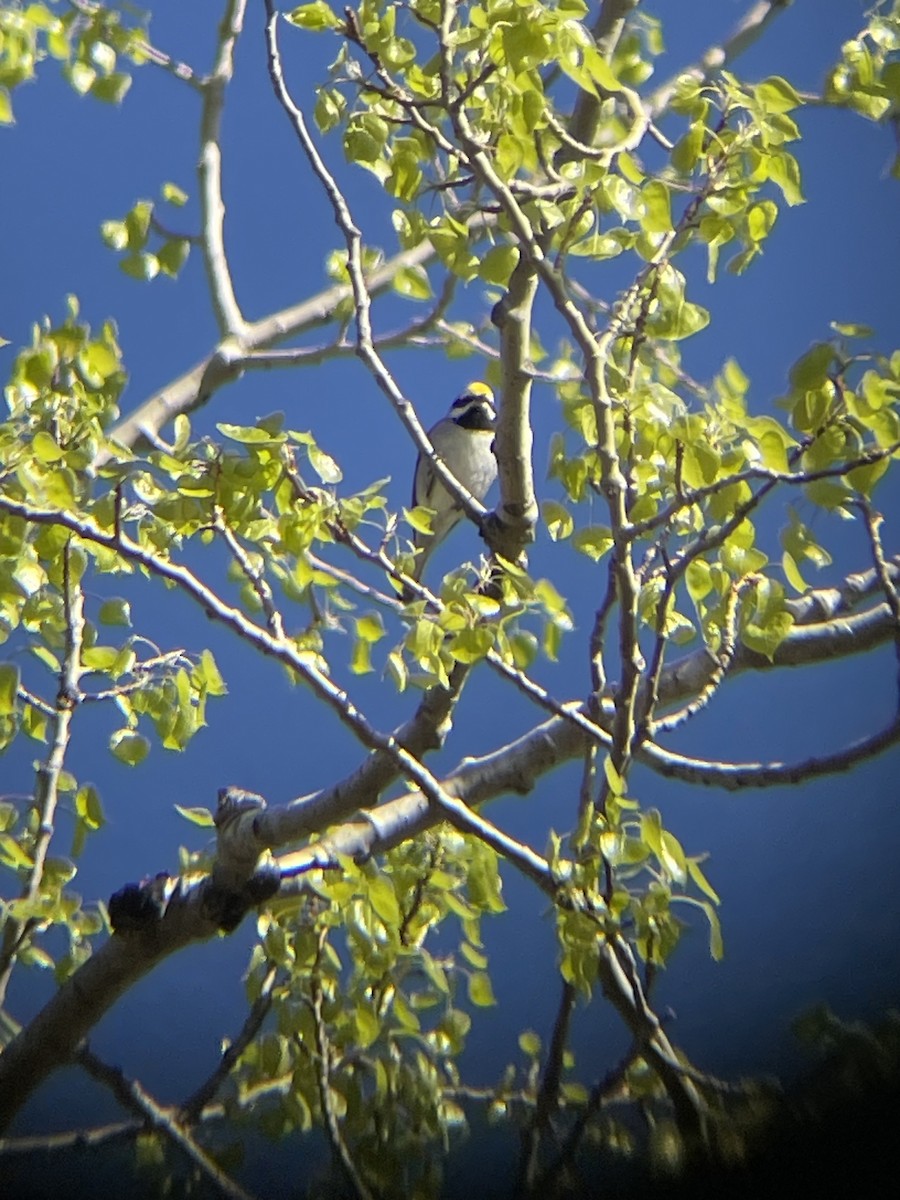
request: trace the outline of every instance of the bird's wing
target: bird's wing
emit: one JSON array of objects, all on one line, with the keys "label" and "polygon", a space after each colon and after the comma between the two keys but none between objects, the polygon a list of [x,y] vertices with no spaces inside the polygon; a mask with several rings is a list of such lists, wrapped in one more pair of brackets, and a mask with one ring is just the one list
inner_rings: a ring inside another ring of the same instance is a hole
[{"label": "bird's wing", "polygon": [[430,460],[425,455],[420,454],[417,462],[412,491],[412,506],[421,505],[432,508],[432,501],[435,491],[435,486],[438,481]]}]

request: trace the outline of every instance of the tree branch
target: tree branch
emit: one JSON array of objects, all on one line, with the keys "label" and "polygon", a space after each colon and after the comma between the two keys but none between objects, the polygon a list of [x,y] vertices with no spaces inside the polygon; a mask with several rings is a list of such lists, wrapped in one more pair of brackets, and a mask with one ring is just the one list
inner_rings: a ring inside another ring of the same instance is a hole
[{"label": "tree branch", "polygon": [[[178,415],[189,413],[203,406],[221,386],[239,377],[248,354],[280,343],[302,332],[324,326],[335,320],[340,310],[353,293],[349,284],[335,284],[312,297],[245,326],[239,343],[227,337],[194,367],[151,396],[109,431],[108,440],[118,446],[135,450],[151,445],[164,427]],[[365,281],[371,296],[387,291],[399,271],[427,264],[437,253],[429,242],[423,242],[411,249],[402,251],[368,274]],[[95,467],[101,467],[112,458],[112,451],[101,449],[95,460]]]},{"label": "tree branch", "polygon": [[128,1079],[122,1070],[104,1063],[84,1047],[79,1054],[79,1062],[93,1077],[112,1090],[120,1104],[143,1120],[145,1125],[161,1133],[198,1169],[202,1177],[211,1183],[217,1192],[230,1200],[254,1200],[253,1196],[225,1174],[182,1125],[175,1110],[162,1106],[148,1093],[138,1081]]},{"label": "tree branch", "polygon": [[534,491],[532,460],[532,436],[530,416],[531,370],[531,317],[538,281],[536,273],[524,255],[520,255],[503,297],[493,310],[492,319],[499,331],[501,351],[502,395],[495,442],[501,498],[496,513],[499,526],[495,549],[510,561],[516,561],[525,545],[533,540],[538,509]]},{"label": "tree branch", "polygon": [[639,759],[661,775],[694,784],[720,787],[727,791],[802,783],[814,778],[846,771],[861,762],[876,756],[900,741],[900,717],[881,730],[829,755],[808,758],[791,764],[777,762],[767,763],[730,763],[697,759],[666,750],[651,741],[643,742]]},{"label": "tree branch", "polygon": [[[64,651],[63,662],[58,675],[58,691],[50,726],[50,749],[44,762],[38,765],[34,799],[39,821],[31,854],[31,863],[20,900],[26,910],[35,908],[39,900],[46,861],[54,831],[54,822],[59,796],[59,784],[71,736],[72,717],[80,698],[80,682],[82,674],[81,654],[85,631],[84,598],[79,582],[73,576],[71,560],[72,545],[70,539],[63,549],[62,603],[65,616]],[[4,924],[0,965],[0,1006],[2,1006],[16,956],[41,921],[34,915],[18,918],[8,914]]]},{"label": "tree branch", "polygon": [[241,337],[245,328],[245,322],[235,295],[224,244],[224,225],[225,209],[222,190],[220,134],[226,88],[233,76],[234,52],[236,42],[241,33],[247,0],[228,0],[220,28],[215,66],[202,85],[203,100],[200,131],[201,145],[198,169],[200,188],[202,247],[211,299],[222,336]]},{"label": "tree branch", "polygon": [[764,32],[770,22],[789,6],[792,0],[755,0],[727,38],[720,44],[710,46],[695,65],[683,69],[653,92],[646,100],[647,109],[654,119],[660,117],[668,108],[677,90],[679,81],[687,76],[701,85],[706,83],[719,71],[727,67],[754,44]]},{"label": "tree branch", "polygon": [[379,387],[391,403],[411,437],[418,451],[430,460],[440,481],[469,519],[482,529],[487,510],[455,477],[435,451],[413,407],[400,390],[374,346],[371,322],[371,301],[362,266],[362,234],[352,217],[347,201],[321,156],[308,130],[303,112],[294,102],[284,81],[276,30],[278,15],[271,0],[265,0],[267,13],[266,36],[269,71],[276,97],[287,115],[315,175],[319,180],[332,207],[335,221],[344,238],[347,249],[347,266],[354,303],[357,333],[357,353]]}]

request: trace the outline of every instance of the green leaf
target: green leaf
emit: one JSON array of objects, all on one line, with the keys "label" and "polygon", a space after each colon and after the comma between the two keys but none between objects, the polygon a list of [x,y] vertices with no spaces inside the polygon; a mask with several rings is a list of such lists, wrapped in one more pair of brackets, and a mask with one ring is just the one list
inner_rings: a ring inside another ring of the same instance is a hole
[{"label": "green leaf", "polygon": [[128,230],[124,221],[116,220],[109,220],[101,223],[100,229],[102,238],[105,244],[112,249],[120,252],[125,250],[128,245]]},{"label": "green leaf", "polygon": [[794,206],[805,202],[801,187],[801,179],[799,166],[796,159],[786,151],[771,151],[766,163],[766,168],[768,176],[781,190],[787,205]]},{"label": "green leaf", "polygon": [[486,955],[477,949],[467,941],[463,941],[460,945],[460,952],[469,964],[479,970],[484,970],[488,964],[488,959]]},{"label": "green leaf", "polygon": [[122,598],[111,598],[102,604],[98,614],[99,621],[103,624],[113,626],[131,627],[131,613],[129,601]]},{"label": "green leaf", "polygon": [[467,664],[471,664],[482,660],[488,653],[493,646],[494,636],[493,630],[488,626],[480,626],[473,628],[463,629],[452,638],[449,644],[449,651],[456,661]]},{"label": "green leaf", "polygon": [[612,547],[614,543],[610,528],[602,525],[589,526],[577,531],[572,538],[572,544],[577,550],[596,562],[606,554]]},{"label": "green leaf", "polygon": [[94,830],[101,828],[105,822],[103,810],[99,794],[93,785],[88,784],[81,787],[76,794],[75,801],[75,811],[87,828]]},{"label": "green leaf", "polygon": [[847,473],[847,480],[853,489],[865,496],[870,496],[875,485],[878,481],[889,469],[889,460],[885,458],[873,463],[855,468]]},{"label": "green leaf", "polygon": [[313,443],[307,445],[307,453],[311,466],[324,484],[334,485],[338,483],[343,479],[342,470],[333,458]]},{"label": "green leaf", "polygon": [[717,962],[722,960],[724,956],[724,945],[719,917],[714,906],[707,902],[699,902],[709,921],[710,932],[709,945],[711,958]]},{"label": "green leaf", "polygon": [[227,694],[228,688],[218,669],[214,656],[210,650],[204,649],[200,657],[200,661],[193,671],[194,678],[207,695],[214,696],[223,696]]},{"label": "green leaf", "polygon": [[114,756],[126,765],[133,766],[139,765],[146,757],[150,749],[150,744],[148,739],[127,728],[117,730],[111,735],[109,743],[110,749]]},{"label": "green leaf", "polygon": [[481,261],[479,268],[479,276],[486,282],[500,286],[505,286],[518,260],[518,249],[512,245],[496,245],[490,249]]},{"label": "green leaf", "polygon": [[215,426],[222,435],[240,444],[255,445],[278,445],[284,442],[284,435],[273,435],[269,430],[255,426],[240,426],[227,423],[219,423]]},{"label": "green leaf", "polygon": [[370,673],[373,669],[370,644],[362,639],[356,639],[353,645],[349,665],[351,672],[357,676]]},{"label": "green leaf", "polygon": [[553,500],[546,500],[541,503],[542,514],[552,541],[563,540],[571,535],[574,527],[574,523],[571,513],[561,504]]},{"label": "green leaf", "polygon": [[388,927],[398,929],[401,921],[401,913],[394,887],[390,879],[383,875],[379,875],[368,882],[368,898],[370,903],[375,911]]},{"label": "green leaf", "polygon": [[471,1002],[478,1007],[486,1007],[493,1006],[496,1002],[490,978],[487,973],[479,971],[471,973],[468,979],[468,995]]},{"label": "green leaf", "polygon": [[816,343],[796,361],[789,371],[789,381],[792,391],[803,392],[817,388],[828,379],[830,370],[835,361],[835,350],[832,343]]},{"label": "green leaf", "polygon": [[792,588],[799,593],[807,592],[808,586],[801,574],[795,559],[793,555],[786,551],[782,554],[782,566],[786,577]]},{"label": "green leaf", "polygon": [[131,86],[132,78],[125,72],[115,72],[103,77],[96,78],[90,89],[91,95],[100,100],[107,103],[117,104],[121,103]]},{"label": "green leaf", "polygon": [[366,642],[374,644],[385,636],[386,631],[380,613],[373,612],[356,619],[355,624],[357,636]]},{"label": "green leaf", "polygon": [[521,1050],[530,1058],[536,1058],[540,1055],[542,1042],[538,1034],[532,1030],[527,1030],[520,1034],[518,1040],[518,1044]]},{"label": "green leaf", "polygon": [[692,172],[701,155],[706,134],[703,122],[698,120],[692,123],[688,131],[675,145],[671,153],[671,162],[676,171],[686,175]]},{"label": "green leaf", "polygon": [[611,758],[608,754],[604,759],[604,772],[610,791],[614,796],[619,797],[625,795],[626,783],[613,764]]},{"label": "green leaf", "polygon": [[170,278],[176,278],[184,265],[190,253],[190,244],[188,240],[183,238],[170,238],[165,240],[156,252],[156,257],[160,270]]},{"label": "green leaf", "polygon": [[162,185],[161,192],[163,200],[178,207],[183,207],[188,201],[188,194],[182,189],[175,184],[170,182],[166,182]]},{"label": "green leaf", "polygon": [[65,453],[50,434],[43,430],[39,430],[35,435],[32,441],[32,448],[38,460],[44,463],[53,463],[64,457]]},{"label": "green leaf", "polygon": [[801,105],[803,101],[788,81],[779,76],[770,76],[752,89],[757,100],[769,113],[781,113],[789,111]]},{"label": "green leaf", "polygon": [[377,1015],[371,1007],[359,1003],[353,1011],[353,1018],[355,1029],[354,1044],[364,1051],[377,1040],[381,1032],[381,1023]]},{"label": "green leaf", "polygon": [[14,713],[16,709],[18,693],[20,682],[20,670],[18,666],[12,663],[5,662],[0,664],[0,716],[8,716]]},{"label": "green leaf", "polygon": [[787,611],[781,611],[768,616],[764,622],[759,623],[749,622],[741,631],[741,639],[751,650],[764,655],[771,662],[778,647],[793,627],[793,619]]},{"label": "green leaf", "polygon": [[686,857],[679,841],[668,830],[662,829],[660,833],[660,845],[658,856],[661,864],[670,876],[677,882],[683,884],[687,877],[687,866]]},{"label": "green leaf", "polygon": [[419,300],[428,300],[433,294],[427,272],[423,266],[410,266],[399,269],[393,277],[392,285],[395,291],[400,295],[410,299]]},{"label": "green leaf", "polygon": [[195,825],[204,828],[213,828],[215,824],[213,816],[209,809],[201,806],[187,807],[176,804],[174,806],[176,812],[186,820]]},{"label": "green leaf", "polygon": [[832,329],[840,335],[844,337],[850,338],[871,339],[874,335],[874,331],[872,327],[864,324],[833,322],[830,323]]},{"label": "green leaf", "polygon": [[687,866],[690,877],[700,890],[711,900],[716,904],[720,904],[720,899],[718,895],[712,887],[701,869],[699,860],[696,858],[687,858]]},{"label": "green leaf", "polygon": [[641,195],[644,205],[644,215],[641,220],[641,226],[648,233],[654,234],[667,233],[672,230],[671,201],[669,190],[665,184],[658,180],[650,180],[641,188]]},{"label": "green leaf", "polygon": [[34,864],[34,860],[19,845],[15,838],[7,834],[0,834],[0,864],[6,865],[13,870],[30,870]]},{"label": "green leaf", "polygon": [[342,22],[324,0],[313,0],[313,2],[299,6],[284,16],[288,22],[298,27],[312,31],[335,30],[342,28]]},{"label": "green leaf", "polygon": [[119,652],[117,647],[96,645],[82,651],[82,664],[88,671],[108,673],[116,664]]}]

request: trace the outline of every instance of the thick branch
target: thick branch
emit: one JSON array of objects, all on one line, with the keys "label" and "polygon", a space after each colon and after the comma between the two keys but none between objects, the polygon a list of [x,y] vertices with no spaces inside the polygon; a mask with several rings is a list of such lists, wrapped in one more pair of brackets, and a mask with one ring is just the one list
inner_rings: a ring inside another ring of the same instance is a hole
[{"label": "thick branch", "polygon": [[47,1004],[7,1046],[0,1057],[0,1130],[4,1129],[28,1097],[55,1068],[71,1060],[81,1041],[116,1001],[166,957],[194,941],[207,939],[218,933],[218,925],[205,914],[201,889],[194,889],[169,905],[162,920],[141,933],[112,937],[64,982]]},{"label": "thick branch", "polygon": [[492,318],[500,333],[502,384],[502,403],[499,414],[495,444],[501,497],[496,514],[500,530],[493,547],[506,558],[515,562],[527,542],[533,541],[537,510],[533,479],[530,404],[532,374],[530,367],[532,309],[538,285],[537,274],[524,255],[520,255],[503,299],[495,306]]}]

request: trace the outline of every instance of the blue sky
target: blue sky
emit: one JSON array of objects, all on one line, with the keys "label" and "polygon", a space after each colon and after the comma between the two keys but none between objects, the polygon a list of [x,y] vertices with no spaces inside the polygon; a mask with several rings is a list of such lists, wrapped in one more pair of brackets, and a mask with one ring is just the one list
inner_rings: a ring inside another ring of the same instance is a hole
[{"label": "blue sky", "polygon": [[[900,818],[896,750],[852,774],[793,790],[726,795],[666,784],[639,770],[633,787],[645,804],[656,804],[689,852],[711,851],[708,873],[722,896],[726,959],[710,962],[699,919],[660,984],[658,999],[676,1010],[675,1036],[702,1065],[721,1072],[770,1069],[793,1062],[786,1022],[805,1004],[827,997],[843,1015],[871,1015],[897,1000]],[[179,281],[139,285],[122,274],[97,229],[170,179],[193,195],[171,223],[189,227],[195,219],[196,97],[177,81],[144,67],[120,110],[75,98],[47,66],[38,85],[18,93],[16,126],[0,134],[0,334],[10,340],[6,361],[44,312],[60,319],[66,293],[77,293],[87,321],[116,317],[130,375],[124,409],[138,402],[207,353],[216,338],[198,255]],[[887,175],[894,146],[889,133],[848,114],[811,109],[798,116],[804,139],[797,148],[808,203],[782,212],[764,254],[745,276],[706,284],[700,254],[688,260],[692,298],[711,307],[711,327],[683,347],[685,366],[702,380],[734,356],[752,380],[752,405],[763,413],[784,389],[789,365],[836,320],[871,324],[880,350],[900,346],[898,182]],[[143,768],[130,772],[105,753],[110,716],[80,712],[86,740],[75,745],[73,770],[99,786],[111,824],[86,850],[79,885],[85,896],[105,896],[128,880],[175,866],[178,842],[199,845],[203,838],[174,815],[173,803],[213,805],[217,787],[234,782],[282,802],[334,780],[359,759],[359,750],[333,720],[181,599],[158,590],[134,592],[136,618],[168,645],[212,646],[231,692],[210,710],[211,725],[182,757],[155,750]],[[239,298],[250,318],[301,298],[324,282],[323,257],[339,240],[324,202],[269,91],[262,46],[262,5],[253,5],[224,119],[226,237]],[[890,651],[808,673],[740,681],[676,743],[678,748],[727,757],[800,757],[832,748],[885,722],[893,706],[896,668]],[[246,930],[232,940],[198,948],[165,965],[119,1004],[97,1031],[96,1048],[115,1057],[164,1097],[175,1097],[214,1061],[219,1039],[239,1023]],[[392,501],[406,504],[414,454],[363,368],[351,361],[303,372],[255,373],[222,393],[195,421],[198,431],[282,409],[340,460],[350,489],[390,474]],[[534,948],[553,944],[542,900],[528,885],[509,875],[507,901],[521,912],[487,927],[498,1004],[473,1031],[471,1060],[478,1082],[489,1082],[515,1053],[516,1034],[526,1024],[546,1033],[558,985]],[[800,88],[817,88],[840,43],[862,26],[862,3],[797,1],[735,68],[749,80],[783,72]],[[482,673],[469,689],[453,739],[437,763],[493,748],[531,727],[536,712]],[[657,0],[668,47],[657,73],[663,79],[725,33],[744,8],[733,0],[694,0]],[[447,363],[411,350],[388,360],[426,425],[441,415],[457,390],[480,371],[476,360]],[[538,847],[578,778],[571,770],[547,780],[532,797],[499,800],[491,816]],[[210,58],[212,14],[171,1],[154,6],[154,38],[161,47],[203,69]],[[389,205],[369,176],[344,170],[338,139],[323,144],[371,241],[390,246]],[[584,625],[596,601],[597,575],[585,563],[573,565],[542,536],[532,554],[534,573],[552,573]],[[336,43],[283,29],[288,80],[306,108]],[[618,1042],[613,1023],[593,1010],[578,1026],[579,1060],[601,1072]],[[818,517],[815,530],[840,548],[831,576],[869,564],[861,530]],[[406,714],[409,700],[385,698],[378,676],[351,681],[354,698],[385,727]],[[535,668],[561,695],[582,695],[588,675],[576,634],[557,669]],[[557,495],[541,474],[556,409],[550,394],[538,392],[535,407],[539,496]],[[6,759],[4,790],[28,790],[28,752]],[[459,530],[437,563],[476,552],[470,530]],[[413,311],[399,299],[376,309],[382,328],[390,328]],[[11,994],[18,1016],[49,981],[32,979]],[[783,516],[773,510],[762,523],[773,548]],[[162,1055],[162,1044],[194,1046],[196,1057]],[[37,1097],[29,1119],[41,1124],[49,1101]],[[59,1121],[75,1094],[60,1083]],[[485,302],[474,286],[465,299],[475,313]],[[897,511],[897,488],[878,502]],[[137,1043],[128,1035],[138,1021],[145,1034]]]}]

